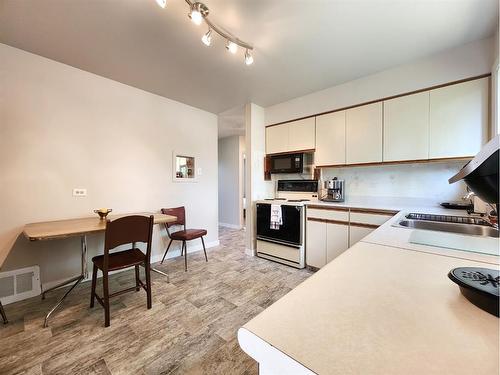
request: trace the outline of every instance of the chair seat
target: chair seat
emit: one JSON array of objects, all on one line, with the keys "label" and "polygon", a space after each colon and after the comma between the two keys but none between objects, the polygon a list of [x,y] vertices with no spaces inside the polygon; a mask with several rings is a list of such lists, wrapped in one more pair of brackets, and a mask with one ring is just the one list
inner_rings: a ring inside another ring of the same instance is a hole
[{"label": "chair seat", "polygon": [[171,233],[169,237],[173,240],[179,240],[183,241],[186,240],[186,241],[194,239],[199,238],[206,235],[207,231],[203,229],[186,229],[188,230],[183,230]]},{"label": "chair seat", "polygon": [[[146,261],[146,255],[140,250],[136,248],[117,252],[109,254],[109,258],[108,269],[111,271],[125,268],[141,264]],[[92,258],[93,263],[101,270],[103,266],[104,255],[100,255]]]}]

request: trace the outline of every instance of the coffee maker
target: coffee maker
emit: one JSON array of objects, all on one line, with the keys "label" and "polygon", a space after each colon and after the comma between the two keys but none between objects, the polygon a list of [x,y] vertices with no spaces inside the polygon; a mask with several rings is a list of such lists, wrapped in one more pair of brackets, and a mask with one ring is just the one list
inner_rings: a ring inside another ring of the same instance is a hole
[{"label": "coffee maker", "polygon": [[324,182],[324,187],[327,191],[326,196],[322,198],[322,200],[332,202],[343,202],[345,198],[344,193],[345,180],[338,180],[336,176],[332,179],[328,180]]}]

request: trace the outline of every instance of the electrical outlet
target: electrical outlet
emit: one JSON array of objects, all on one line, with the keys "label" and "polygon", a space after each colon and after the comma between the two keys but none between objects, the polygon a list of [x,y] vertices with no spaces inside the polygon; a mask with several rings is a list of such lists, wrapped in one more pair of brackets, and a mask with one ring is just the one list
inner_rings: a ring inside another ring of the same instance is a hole
[{"label": "electrical outlet", "polygon": [[73,196],[76,197],[83,197],[87,196],[87,189],[81,188],[74,188],[73,191]]}]

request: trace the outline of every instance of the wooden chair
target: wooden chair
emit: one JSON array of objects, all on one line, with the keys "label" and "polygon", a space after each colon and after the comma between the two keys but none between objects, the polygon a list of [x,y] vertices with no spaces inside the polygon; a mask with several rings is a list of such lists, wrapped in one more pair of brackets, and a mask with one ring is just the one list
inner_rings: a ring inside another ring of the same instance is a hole
[{"label": "wooden chair", "polygon": [[[94,298],[103,306],[105,313],[105,327],[110,326],[110,316],[109,299],[127,292],[134,291],[139,291],[141,286],[146,291],[147,297],[147,309],[152,308],[151,285],[150,266],[152,235],[154,216],[145,217],[147,216],[132,215],[116,219],[112,221],[108,220],[105,233],[104,254],[92,258],[93,265],[92,286],[90,308],[94,307]],[[130,267],[135,267],[136,286],[110,294],[109,291],[109,271],[113,271]],[[96,287],[97,272],[99,268],[103,274],[103,297],[98,296],[95,291]],[[126,250],[115,252],[110,254],[110,250],[125,244],[132,244],[131,248]],[[146,285],[141,281],[139,275],[139,266],[143,265],[145,269]],[[147,244],[146,254],[134,246],[136,242],[143,242]]]},{"label": "wooden chair", "polygon": [[[206,263],[208,260],[204,241],[203,237],[208,233],[205,229],[186,229],[185,210],[185,206],[173,208],[164,208],[160,211],[164,214],[171,215],[177,217],[176,222],[166,223],[165,226],[168,234],[171,240],[170,241],[161,262],[162,264],[171,245],[174,240],[182,241],[181,256],[184,255],[185,271],[187,271],[187,251],[186,242],[194,239],[201,238],[203,249],[205,255]],[[180,225],[185,228],[182,230],[170,233],[169,228],[174,225]]]}]

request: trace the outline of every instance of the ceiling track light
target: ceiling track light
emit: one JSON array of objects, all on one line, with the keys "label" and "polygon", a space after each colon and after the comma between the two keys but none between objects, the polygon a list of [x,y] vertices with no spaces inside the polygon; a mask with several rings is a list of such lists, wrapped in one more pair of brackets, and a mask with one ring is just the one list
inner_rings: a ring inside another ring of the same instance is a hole
[{"label": "ceiling track light", "polygon": [[156,0],[156,2],[161,8],[165,8],[166,6],[167,0]]},{"label": "ceiling track light", "polygon": [[200,2],[190,3],[190,12],[188,15],[192,22],[197,25],[201,25],[202,21],[208,16],[209,12],[209,10],[207,6]]},{"label": "ceiling track light", "polygon": [[212,29],[209,29],[203,36],[201,39],[203,43],[207,46],[209,46],[211,45],[212,37]]},{"label": "ceiling track light", "polygon": [[226,49],[231,53],[235,55],[238,49],[238,45],[233,42],[229,40],[228,40],[226,45]]},{"label": "ceiling track light", "polygon": [[[253,46],[239,39],[215,24],[208,19],[209,11],[208,7],[204,4],[200,2],[194,2],[190,0],[184,0],[189,5],[190,11],[188,15],[192,22],[199,26],[204,21],[210,29],[201,38],[202,42],[207,46],[210,46],[212,41],[212,31],[219,35],[227,41],[226,47],[229,52],[233,54],[237,53],[239,47],[245,49],[245,65],[251,65],[254,61],[250,51],[253,51]],[[165,8],[167,0],[156,0],[157,3],[161,8]]]},{"label": "ceiling track light", "polygon": [[253,57],[249,51],[248,48],[245,53],[245,63],[246,65],[250,65],[253,64],[253,60],[254,61]]}]

